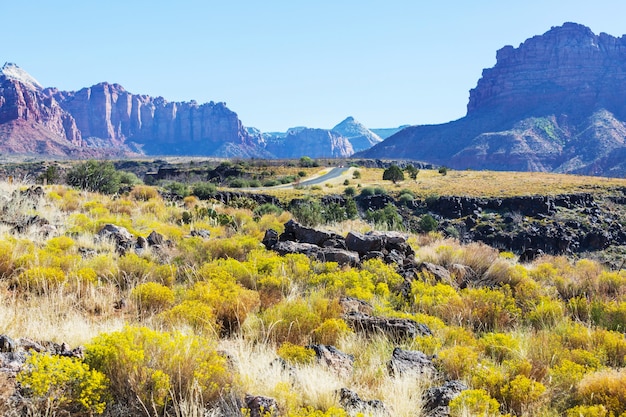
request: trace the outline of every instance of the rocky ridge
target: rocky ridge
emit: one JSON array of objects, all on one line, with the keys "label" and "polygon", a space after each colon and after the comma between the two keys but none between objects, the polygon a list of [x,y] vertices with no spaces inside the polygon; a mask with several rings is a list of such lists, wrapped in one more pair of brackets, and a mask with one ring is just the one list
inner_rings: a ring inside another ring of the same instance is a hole
[{"label": "rocky ridge", "polygon": [[405,129],[357,156],[373,158],[401,158],[414,159],[456,168],[563,172],[594,175],[621,176],[626,172],[619,158],[625,148],[626,126],[626,106],[622,99],[626,90],[626,37],[617,38],[604,33],[596,35],[587,27],[573,23],[566,23],[561,26],[552,28],[545,34],[528,39],[517,47],[507,46],[497,51],[497,65],[484,71],[475,88],[471,90],[466,117],[442,125],[414,126]]}]

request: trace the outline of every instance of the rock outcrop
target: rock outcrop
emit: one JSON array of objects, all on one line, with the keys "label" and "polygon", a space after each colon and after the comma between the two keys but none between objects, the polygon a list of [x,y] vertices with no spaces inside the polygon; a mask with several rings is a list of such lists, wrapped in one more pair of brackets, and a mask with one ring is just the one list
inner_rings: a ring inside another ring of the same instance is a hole
[{"label": "rock outcrop", "polygon": [[527,40],[517,47],[506,46],[497,52],[497,63],[493,68],[485,69],[475,88],[471,90],[466,117],[441,125],[415,126],[406,128],[356,157],[415,159],[456,168],[561,172],[622,177],[626,172],[622,157],[626,151],[626,105],[623,100],[626,90],[626,37],[617,38],[603,33],[596,35],[587,27],[573,23],[566,23],[559,27],[554,27],[544,34]]}]

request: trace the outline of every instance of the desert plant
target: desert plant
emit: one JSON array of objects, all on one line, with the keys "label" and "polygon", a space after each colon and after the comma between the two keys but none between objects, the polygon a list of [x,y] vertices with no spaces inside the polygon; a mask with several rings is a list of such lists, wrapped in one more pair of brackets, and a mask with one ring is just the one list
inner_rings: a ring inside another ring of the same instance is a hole
[{"label": "desert plant", "polygon": [[310,364],[314,360],[316,355],[314,350],[303,346],[297,345],[287,342],[282,343],[277,352],[278,356],[283,359],[289,364],[298,365]]},{"label": "desert plant", "polygon": [[67,184],[73,186],[93,192],[98,192],[106,194],[112,194],[117,193],[120,187],[120,174],[115,168],[113,164],[109,161],[100,161],[91,160],[78,164],[69,171],[66,176],[66,180]]},{"label": "desert plant", "polygon": [[385,180],[391,181],[395,184],[399,181],[403,181],[404,179],[404,173],[397,165],[393,164],[384,170],[382,179]]},{"label": "desert plant", "polygon": [[209,339],[175,332],[159,332],[143,327],[134,327],[128,326],[117,332],[100,334],[86,346],[85,361],[92,368],[104,373],[111,382],[110,387],[115,399],[136,407],[138,412],[142,410],[152,416],[162,415],[167,404],[172,398],[181,399],[187,398],[195,389],[200,393],[202,402],[207,403],[217,400],[221,392],[227,389],[230,378],[225,366],[225,358],[219,355],[215,348],[215,343]]},{"label": "desert plant", "polygon": [[152,314],[157,313],[173,305],[175,297],[173,291],[169,288],[161,284],[154,282],[147,282],[138,285],[132,289],[131,296],[135,302],[140,313],[143,314]]},{"label": "desert plant", "polygon": [[17,376],[17,380],[22,386],[26,395],[35,401],[36,409],[43,414],[49,412],[53,414],[62,410],[69,413],[103,414],[109,395],[109,380],[102,372],[90,368],[88,364],[84,363],[78,359],[61,356],[53,356],[46,353],[34,352],[27,357],[23,370]]}]

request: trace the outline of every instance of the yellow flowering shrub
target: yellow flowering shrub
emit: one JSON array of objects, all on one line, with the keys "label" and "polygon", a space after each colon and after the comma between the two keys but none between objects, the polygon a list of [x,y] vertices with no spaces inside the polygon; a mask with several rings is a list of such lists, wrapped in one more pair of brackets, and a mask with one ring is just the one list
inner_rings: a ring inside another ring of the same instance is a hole
[{"label": "yellow flowering shrub", "polygon": [[478,364],[478,351],[472,347],[460,345],[457,345],[452,347],[441,350],[437,353],[435,364],[441,368],[445,374],[449,376],[452,379],[465,379]]},{"label": "yellow flowering shrub", "polygon": [[606,369],[585,375],[578,385],[578,395],[583,405],[603,405],[611,415],[619,416],[626,412],[626,369]]},{"label": "yellow flowering shrub", "polygon": [[228,388],[232,378],[226,368],[226,359],[218,354],[212,339],[175,332],[160,332],[143,327],[126,326],[122,331],[100,334],[87,345],[85,361],[93,368],[103,372],[111,382],[110,387],[116,399],[131,404],[136,404],[138,400],[161,415],[164,407],[171,396],[179,401],[188,397],[195,387],[201,394],[203,402],[210,402],[217,399],[221,392]]},{"label": "yellow flowering shrub", "polygon": [[27,358],[24,368],[17,376],[17,380],[22,386],[27,394],[35,400],[42,413],[46,410],[65,410],[69,412],[85,412],[91,414],[103,414],[108,396],[109,381],[103,372],[89,368],[89,365],[77,359],[34,352]]},{"label": "yellow flowering shrub", "polygon": [[352,331],[346,322],[339,318],[331,318],[324,321],[324,322],[312,331],[312,342],[327,345],[336,345],[341,337],[351,333]]},{"label": "yellow flowering shrub", "polygon": [[147,282],[138,285],[131,290],[131,298],[135,301],[138,311],[142,314],[150,314],[157,313],[169,307],[174,304],[175,296],[173,290],[161,284],[154,282]]},{"label": "yellow flowering shrub", "polygon": [[514,379],[507,383],[501,390],[503,401],[509,411],[517,415],[520,415],[536,408],[546,390],[544,385],[523,375],[517,375]]},{"label": "yellow flowering shrub", "polygon": [[58,267],[32,267],[19,274],[17,278],[17,284],[21,287],[33,292],[40,294],[44,294],[50,290],[60,287],[66,282],[66,276],[63,270]]},{"label": "yellow flowering shrub", "polygon": [[483,417],[500,416],[499,409],[500,405],[497,400],[493,399],[486,391],[473,389],[463,391],[449,403],[451,417],[461,417],[466,416]]},{"label": "yellow flowering shrub", "polygon": [[316,355],[314,350],[303,346],[297,345],[287,342],[282,343],[277,352],[278,356],[283,359],[288,363],[296,365],[302,365],[311,363],[315,359]]},{"label": "yellow flowering shrub", "polygon": [[179,329],[188,326],[197,334],[210,335],[216,335],[217,325],[213,308],[201,301],[191,300],[184,300],[183,302],[159,314],[159,318],[168,326],[172,329]]},{"label": "yellow flowering shrub", "polygon": [[[298,410],[289,411],[286,417],[347,417],[351,416],[342,408],[336,407],[331,407],[324,411],[310,407],[306,407]],[[356,413],[353,417],[364,417],[364,413]]]}]

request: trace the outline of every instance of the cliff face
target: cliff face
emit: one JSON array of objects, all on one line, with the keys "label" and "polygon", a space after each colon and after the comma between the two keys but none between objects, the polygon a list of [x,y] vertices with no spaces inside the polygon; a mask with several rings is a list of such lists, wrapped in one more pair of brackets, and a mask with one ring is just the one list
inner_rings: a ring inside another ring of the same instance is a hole
[{"label": "cliff face", "polygon": [[71,115],[62,109],[55,99],[45,94],[35,80],[22,74],[18,67],[13,64],[7,63],[0,70],[0,148],[3,152],[16,153],[38,153],[42,150],[57,155],[74,152],[80,149],[83,144],[81,134]]},{"label": "cliff face", "polygon": [[66,92],[51,88],[45,89],[32,77],[16,65],[7,63],[0,70],[0,151],[12,153],[24,153],[87,156],[121,154],[133,151],[148,154],[229,156],[248,157],[268,156],[246,131],[236,113],[228,109],[224,103],[168,102],[164,98],[132,94],[117,84],[102,83],[74,92]]},{"label": "cliff face", "polygon": [[199,105],[194,101],[188,102],[168,102],[161,97],[153,98],[149,96],[131,94],[118,84],[101,83],[77,92],[67,92],[51,91],[52,96],[59,101],[60,105],[74,117],[77,125],[85,138],[92,137],[108,140],[114,146],[125,145],[133,145],[149,154],[213,155],[226,144],[237,145],[248,148],[253,147],[253,142],[235,113],[228,109],[224,103],[210,103]]},{"label": "cliff face", "polygon": [[587,27],[573,23],[566,23],[562,26],[554,28],[542,35],[528,39],[517,48],[508,45],[496,52],[497,62],[493,68],[485,69],[476,87],[471,90],[467,111],[468,116],[478,112],[493,111],[519,116],[557,111],[579,114],[587,113],[595,108],[605,108],[621,117],[626,116],[626,106],[623,99],[626,89],[626,37],[616,38],[604,33],[596,35]]},{"label": "cliff face", "polygon": [[568,172],[601,175],[626,175],[623,164],[617,164],[615,156],[625,147],[626,126],[626,37],[616,38],[606,34],[595,35],[588,27],[573,23],[566,23],[541,35],[528,39],[517,48],[508,45],[497,52],[497,63],[493,68],[485,69],[475,88],[471,90],[466,117],[441,125],[419,126],[408,127],[367,151],[356,156],[374,158],[401,158],[414,159],[458,168]]}]

